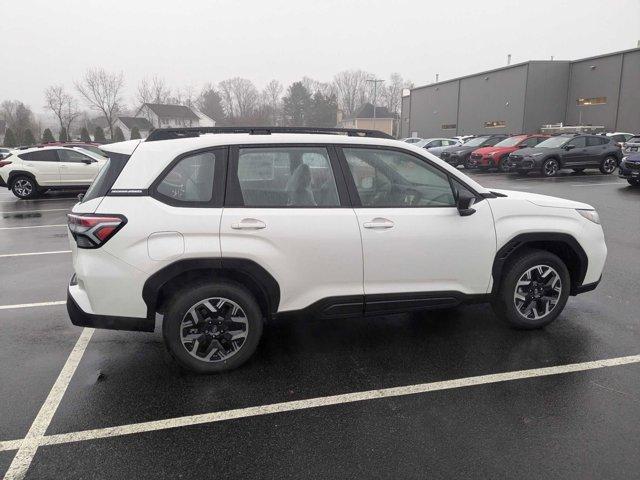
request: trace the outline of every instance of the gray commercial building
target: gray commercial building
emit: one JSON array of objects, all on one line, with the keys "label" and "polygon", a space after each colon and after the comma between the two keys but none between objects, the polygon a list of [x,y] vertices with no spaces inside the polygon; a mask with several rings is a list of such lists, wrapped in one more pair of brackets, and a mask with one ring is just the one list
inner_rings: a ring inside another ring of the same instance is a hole
[{"label": "gray commercial building", "polygon": [[530,61],[410,89],[410,94],[402,98],[401,136],[437,137],[484,133],[511,133],[538,132],[542,125],[553,124],[602,126],[608,131],[640,132],[640,48],[572,61]]}]

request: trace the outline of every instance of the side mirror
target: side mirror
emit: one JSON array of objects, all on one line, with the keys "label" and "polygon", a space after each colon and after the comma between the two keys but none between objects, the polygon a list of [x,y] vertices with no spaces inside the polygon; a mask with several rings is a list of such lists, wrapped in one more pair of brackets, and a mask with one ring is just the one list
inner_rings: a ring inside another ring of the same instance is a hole
[{"label": "side mirror", "polygon": [[471,215],[477,211],[472,207],[476,200],[476,197],[467,191],[462,189],[458,194],[457,204],[457,208],[459,212],[460,216],[467,216]]},{"label": "side mirror", "polygon": [[82,201],[84,197],[85,193],[81,193],[77,195],[77,198],[79,202],[83,202]]},{"label": "side mirror", "polygon": [[563,148],[568,151],[574,149],[575,147],[575,145],[565,145]]},{"label": "side mirror", "polygon": [[94,161],[89,159],[83,159],[82,161],[83,163],[88,165],[92,163],[94,163]]}]

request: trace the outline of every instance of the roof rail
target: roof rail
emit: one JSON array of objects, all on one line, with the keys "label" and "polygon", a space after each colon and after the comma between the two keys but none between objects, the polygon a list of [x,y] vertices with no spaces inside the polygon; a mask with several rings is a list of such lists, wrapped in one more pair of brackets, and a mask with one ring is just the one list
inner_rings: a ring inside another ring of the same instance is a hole
[{"label": "roof rail", "polygon": [[161,128],[153,130],[146,139],[147,142],[154,141],[194,137],[198,137],[202,134],[217,134],[240,133],[247,133],[251,135],[268,135],[278,133],[307,134],[327,134],[344,135],[356,137],[363,137],[389,139],[395,138],[381,131],[373,130],[338,128],[310,127],[275,127],[196,127],[174,128]]}]

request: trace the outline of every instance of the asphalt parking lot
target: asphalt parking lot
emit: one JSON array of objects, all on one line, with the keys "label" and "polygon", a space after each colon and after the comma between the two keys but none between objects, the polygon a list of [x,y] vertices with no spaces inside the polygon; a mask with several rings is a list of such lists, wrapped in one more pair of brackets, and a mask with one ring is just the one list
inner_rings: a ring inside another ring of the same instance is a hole
[{"label": "asphalt parking lot", "polygon": [[351,320],[285,319],[269,322],[256,355],[241,369],[218,376],[199,376],[179,370],[165,351],[160,333],[136,333],[83,329],[70,325],[64,304],[67,282],[72,272],[66,229],[66,212],[75,202],[75,194],[59,194],[32,201],[18,201],[5,189],[0,193],[0,472],[10,478],[232,478],[601,478],[637,478],[640,467],[640,241],[640,191],[615,177],[586,172],[550,178],[514,178],[492,173],[471,175],[485,186],[555,195],[589,203],[599,209],[610,253],[602,282],[597,290],[571,299],[560,318],[544,330],[529,332],[511,330],[498,322],[487,305],[470,305],[447,311]]}]

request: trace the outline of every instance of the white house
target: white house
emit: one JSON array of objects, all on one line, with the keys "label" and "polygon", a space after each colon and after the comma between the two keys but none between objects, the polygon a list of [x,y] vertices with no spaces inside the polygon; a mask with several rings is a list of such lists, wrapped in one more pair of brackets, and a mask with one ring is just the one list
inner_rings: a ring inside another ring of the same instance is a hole
[{"label": "white house", "polygon": [[135,117],[145,117],[151,124],[155,128],[195,127],[200,126],[200,117],[189,107],[182,105],[158,104],[144,103],[136,113]]},{"label": "white house", "polygon": [[137,127],[140,133],[141,138],[146,138],[149,134],[154,128],[147,118],[143,117],[130,117],[118,116],[115,122],[114,127],[120,127],[123,133],[126,140],[131,139],[131,130],[135,127]]},{"label": "white house", "polygon": [[215,127],[216,125],[216,121],[197,109],[192,109],[195,114],[199,117],[199,125],[197,126],[204,127]]}]

